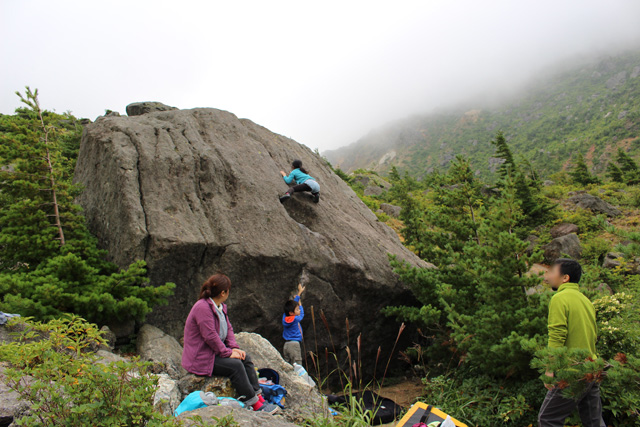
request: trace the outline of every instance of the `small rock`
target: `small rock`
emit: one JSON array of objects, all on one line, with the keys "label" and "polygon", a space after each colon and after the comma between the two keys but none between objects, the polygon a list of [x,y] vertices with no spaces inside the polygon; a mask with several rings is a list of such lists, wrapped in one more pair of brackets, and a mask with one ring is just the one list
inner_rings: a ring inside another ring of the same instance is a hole
[{"label": "small rock", "polygon": [[612,205],[597,197],[589,194],[576,192],[576,194],[569,198],[569,202],[573,203],[577,206],[581,208],[590,210],[595,213],[600,213],[605,214],[610,217],[615,217],[621,215],[621,211]]},{"label": "small rock", "polygon": [[575,259],[580,259],[582,250],[578,236],[574,233],[555,238],[549,243],[543,247],[544,251],[544,257],[548,262],[552,262],[556,259],[565,256]]},{"label": "small rock", "polygon": [[555,185],[555,182],[551,180],[546,180],[544,181],[543,182],[543,186],[551,186]]},{"label": "small rock", "polygon": [[264,427],[296,427],[296,425],[287,421],[280,416],[274,415],[242,409],[233,409],[227,406],[213,405],[186,412],[180,415],[177,419],[183,422],[183,427],[198,427],[202,425],[199,421],[192,419],[198,416],[203,420],[211,420],[212,418],[221,419],[229,415],[231,415],[236,423],[241,426]]},{"label": "small rock", "polygon": [[601,283],[596,287],[596,291],[603,293],[605,293],[609,295],[613,295],[613,291],[609,285],[605,283]]},{"label": "small rock", "polygon": [[4,374],[4,367],[0,367],[0,427],[8,426],[15,420],[26,414],[30,407],[28,402],[19,399],[18,393],[14,391],[6,385],[6,378]]},{"label": "small rock", "polygon": [[172,415],[176,408],[178,407],[182,400],[182,396],[177,383],[166,374],[157,374],[158,382],[153,404],[155,409],[159,412],[165,415]]},{"label": "small rock", "polygon": [[102,335],[106,342],[105,349],[108,350],[113,350],[115,347],[117,337],[116,337],[115,333],[111,331],[111,329],[107,326],[105,325],[100,328]]},{"label": "small rock", "polygon": [[98,363],[106,365],[113,362],[128,361],[128,359],[126,359],[109,351],[101,349],[95,353],[98,359],[97,359],[96,363]]},{"label": "small rock", "polygon": [[607,253],[603,262],[602,267],[605,268],[614,269],[612,268],[618,267],[622,265],[620,259],[620,258],[624,259],[624,254],[619,252],[611,252]]},{"label": "small rock", "polygon": [[230,379],[226,377],[218,377],[200,376],[192,374],[188,374],[179,380],[178,379],[177,384],[181,394],[182,399],[192,392],[198,390],[206,392],[212,392],[217,396],[236,397],[236,391],[232,385]]},{"label": "small rock", "polygon": [[385,192],[384,191],[381,187],[377,186],[369,186],[365,188],[364,193],[365,196],[377,196],[381,195]]},{"label": "small rock", "polygon": [[144,324],[138,333],[137,340],[137,351],[142,360],[150,361],[163,364],[165,372],[173,379],[179,379],[187,374],[186,370],[182,367],[182,348],[175,338],[166,334],[158,328],[148,324]]},{"label": "small rock", "polygon": [[126,106],[126,111],[128,116],[136,116],[154,112],[165,111],[177,110],[177,108],[169,106],[159,102],[135,102],[137,103],[132,103]]},{"label": "small rock", "polygon": [[578,234],[579,232],[579,228],[577,225],[570,223],[561,223],[551,228],[550,233],[553,238],[561,237],[562,236],[573,233]]},{"label": "small rock", "polygon": [[538,242],[539,238],[537,235],[531,234],[524,240],[528,242],[529,242],[529,246],[525,249],[526,254],[529,255],[533,254],[534,249]]},{"label": "small rock", "polygon": [[400,206],[392,205],[393,204],[381,203],[380,208],[383,212],[392,217],[397,218],[399,217],[402,209]]}]

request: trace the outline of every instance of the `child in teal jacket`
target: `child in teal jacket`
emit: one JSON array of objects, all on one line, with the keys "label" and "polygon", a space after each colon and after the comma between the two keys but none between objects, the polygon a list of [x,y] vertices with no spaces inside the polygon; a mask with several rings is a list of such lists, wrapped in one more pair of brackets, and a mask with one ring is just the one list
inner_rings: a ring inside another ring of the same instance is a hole
[{"label": "child in teal jacket", "polygon": [[288,177],[284,171],[280,171],[286,184],[292,184],[295,180],[295,185],[291,186],[285,194],[279,198],[282,203],[289,199],[294,192],[300,192],[307,191],[312,193],[314,202],[319,203],[319,195],[320,189],[319,185],[315,179],[309,175],[307,171],[302,166],[302,160],[296,160],[291,163],[293,168]]}]

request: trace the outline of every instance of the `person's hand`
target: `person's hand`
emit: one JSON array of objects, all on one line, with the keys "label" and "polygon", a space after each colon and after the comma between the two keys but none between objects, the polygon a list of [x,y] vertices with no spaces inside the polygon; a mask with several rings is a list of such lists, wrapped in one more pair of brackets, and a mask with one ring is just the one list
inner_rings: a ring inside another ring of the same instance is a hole
[{"label": "person's hand", "polygon": [[236,349],[232,349],[232,354],[230,357],[230,358],[234,358],[244,360],[246,356],[246,352],[242,351],[244,350]]},{"label": "person's hand", "polygon": [[[545,383],[544,385],[546,389],[551,390],[554,388],[556,388],[551,384],[549,384]],[[546,373],[545,371],[545,375],[552,378],[554,377],[554,373],[552,372],[547,371]]]},{"label": "person's hand", "polygon": [[300,297],[306,288],[303,285],[299,283],[298,286],[298,294]]},{"label": "person's hand", "polygon": [[281,170],[280,173],[284,178],[286,175],[286,173],[285,172]]}]

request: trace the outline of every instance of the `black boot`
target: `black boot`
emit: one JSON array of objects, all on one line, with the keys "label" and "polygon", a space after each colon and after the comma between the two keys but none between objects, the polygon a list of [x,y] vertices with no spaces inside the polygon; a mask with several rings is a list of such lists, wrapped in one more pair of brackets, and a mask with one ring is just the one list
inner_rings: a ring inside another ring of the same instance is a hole
[{"label": "black boot", "polygon": [[314,203],[318,203],[320,199],[320,196],[319,191],[318,193],[314,193],[313,196],[313,201]]},{"label": "black boot", "polygon": [[283,203],[291,197],[292,196],[288,193],[286,193],[278,199],[281,201],[279,202]]}]

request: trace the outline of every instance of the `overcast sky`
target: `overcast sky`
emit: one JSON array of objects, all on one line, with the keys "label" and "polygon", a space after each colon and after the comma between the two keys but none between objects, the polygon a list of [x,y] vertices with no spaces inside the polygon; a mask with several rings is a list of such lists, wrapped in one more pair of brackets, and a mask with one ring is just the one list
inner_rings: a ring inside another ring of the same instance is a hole
[{"label": "overcast sky", "polygon": [[321,151],[353,142],[373,128],[405,116],[447,106],[488,91],[507,92],[546,66],[573,55],[612,51],[631,42],[640,42],[640,0],[432,1],[252,1],[63,1],[0,0],[0,113],[10,114],[19,104],[14,92],[28,85],[39,88],[43,107],[94,119],[108,109],[123,112],[129,102],[155,100],[181,108],[212,107],[227,110]]}]

